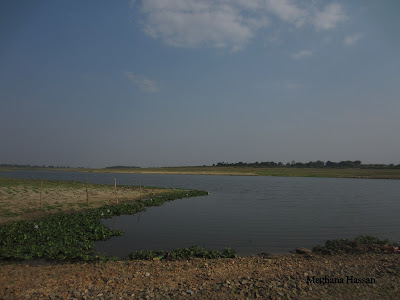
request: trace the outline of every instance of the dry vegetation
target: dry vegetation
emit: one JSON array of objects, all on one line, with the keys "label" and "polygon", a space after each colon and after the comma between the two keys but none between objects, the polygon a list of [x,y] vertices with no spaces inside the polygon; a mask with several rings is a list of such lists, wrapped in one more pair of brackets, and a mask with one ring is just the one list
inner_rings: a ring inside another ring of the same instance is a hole
[{"label": "dry vegetation", "polygon": [[[43,181],[42,190],[40,180],[11,179],[5,178],[0,178],[0,224],[25,219],[32,219],[58,212],[69,211],[78,211],[87,207],[87,201],[86,184],[78,182],[52,181]],[[145,198],[150,195],[165,193],[171,191],[171,189],[158,189],[133,186],[117,186],[117,195],[113,185],[88,184],[89,208],[94,208],[109,204],[116,203],[117,199],[119,203]],[[42,194],[42,209],[40,209],[40,194]]]}]

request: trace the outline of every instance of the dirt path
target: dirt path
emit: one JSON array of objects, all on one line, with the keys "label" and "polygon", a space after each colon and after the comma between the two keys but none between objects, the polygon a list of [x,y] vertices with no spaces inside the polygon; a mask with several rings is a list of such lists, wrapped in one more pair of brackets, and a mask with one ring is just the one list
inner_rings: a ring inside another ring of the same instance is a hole
[{"label": "dirt path", "polygon": [[[333,256],[292,254],[266,258],[256,257],[211,260],[201,259],[194,259],[179,261],[124,261],[90,264],[84,263],[53,265],[40,265],[10,264],[0,265],[0,299],[7,299],[169,299],[242,299],[246,298],[281,299],[399,299],[400,275],[399,254],[366,254]],[[344,282],[321,284],[326,278]],[[355,283],[355,278],[364,279],[365,283]]]}]

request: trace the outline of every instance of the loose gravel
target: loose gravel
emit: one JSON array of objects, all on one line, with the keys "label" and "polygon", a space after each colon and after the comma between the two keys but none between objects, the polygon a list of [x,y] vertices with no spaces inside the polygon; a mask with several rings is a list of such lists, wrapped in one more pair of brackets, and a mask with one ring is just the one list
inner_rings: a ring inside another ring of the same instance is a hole
[{"label": "loose gravel", "polygon": [[[297,254],[274,256],[267,254],[255,257],[242,257],[230,259],[194,259],[175,261],[162,260],[146,261],[123,261],[100,263],[82,263],[47,265],[19,263],[0,263],[0,299],[244,299],[248,298],[273,299],[400,299],[400,273],[399,254],[377,253],[326,255],[303,251],[303,254]],[[351,283],[351,275],[354,282],[356,278],[365,281],[360,283]],[[324,283],[336,280],[336,283]]]}]

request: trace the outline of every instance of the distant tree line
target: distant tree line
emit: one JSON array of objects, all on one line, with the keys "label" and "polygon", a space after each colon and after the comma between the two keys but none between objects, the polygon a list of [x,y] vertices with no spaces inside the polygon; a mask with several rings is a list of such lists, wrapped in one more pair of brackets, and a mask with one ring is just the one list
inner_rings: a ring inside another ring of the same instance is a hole
[{"label": "distant tree line", "polygon": [[213,164],[213,166],[220,167],[276,167],[299,168],[400,168],[400,164],[396,165],[392,164],[362,164],[361,160],[349,161],[351,160],[336,162],[329,161],[323,162],[325,161],[316,160],[318,161],[311,161],[307,163],[298,162],[292,161],[285,164],[281,162],[276,163],[272,161],[260,162],[249,163],[243,162],[232,163],[224,162],[218,162],[217,164]]}]

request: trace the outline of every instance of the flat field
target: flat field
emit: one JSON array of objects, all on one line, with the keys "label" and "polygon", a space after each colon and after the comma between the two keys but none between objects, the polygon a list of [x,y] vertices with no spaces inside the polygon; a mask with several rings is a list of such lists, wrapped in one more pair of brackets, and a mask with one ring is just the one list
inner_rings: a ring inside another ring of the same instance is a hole
[{"label": "flat field", "polygon": [[371,168],[369,169],[357,168],[277,168],[247,167],[222,167],[195,166],[191,167],[173,167],[151,168],[102,169],[90,169],[89,172],[104,172],[127,173],[148,173],[171,174],[187,174],[210,175],[236,175],[259,176],[271,176],[294,177],[319,177],[342,178],[365,178],[388,179],[400,179],[400,169],[377,169]]},{"label": "flat field", "polygon": [[[151,195],[161,194],[173,191],[170,189],[165,189],[149,188],[134,186],[117,186],[117,193],[113,185],[88,184],[88,194],[86,191],[86,184],[80,182],[58,181],[50,181],[44,180],[41,187],[41,180],[23,179],[0,178],[0,224],[12,221],[27,219],[33,219],[54,213],[68,211],[78,211],[88,207],[93,208],[99,207],[108,204],[112,204],[117,202],[121,203],[147,197]],[[42,198],[42,208],[40,208],[40,198]],[[88,195],[89,201],[86,200]]]}]

